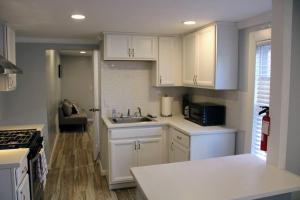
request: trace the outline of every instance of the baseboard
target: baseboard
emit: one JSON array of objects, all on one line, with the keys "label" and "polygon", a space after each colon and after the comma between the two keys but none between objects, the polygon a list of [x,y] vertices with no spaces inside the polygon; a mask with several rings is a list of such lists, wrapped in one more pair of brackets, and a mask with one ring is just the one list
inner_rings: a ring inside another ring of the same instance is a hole
[{"label": "baseboard", "polygon": [[104,170],[102,165],[101,160],[96,161],[99,163],[100,167],[100,172],[101,176],[107,176],[108,175],[107,170]]},{"label": "baseboard", "polygon": [[118,189],[127,188],[133,188],[137,186],[138,185],[134,182],[126,182],[122,183],[110,184],[109,187],[110,190]]},{"label": "baseboard", "polygon": [[54,152],[56,148],[60,132],[59,131],[56,135],[55,140],[52,151],[51,152],[50,157],[50,161],[48,163],[48,169],[51,169],[52,168],[53,156]]}]

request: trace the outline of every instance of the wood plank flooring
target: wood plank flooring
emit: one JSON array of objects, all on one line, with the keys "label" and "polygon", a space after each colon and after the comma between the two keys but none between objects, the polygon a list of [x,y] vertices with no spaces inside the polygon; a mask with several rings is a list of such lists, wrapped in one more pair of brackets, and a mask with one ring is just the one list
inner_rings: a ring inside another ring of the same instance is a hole
[{"label": "wood plank flooring", "polygon": [[126,189],[111,191],[108,188],[106,178],[100,174],[100,167],[98,163],[93,160],[93,153],[91,139],[91,126],[89,126],[87,132],[64,132],[59,135],[58,141],[53,156],[53,160],[48,173],[44,197],[45,200],[118,200],[135,200],[135,189]]}]

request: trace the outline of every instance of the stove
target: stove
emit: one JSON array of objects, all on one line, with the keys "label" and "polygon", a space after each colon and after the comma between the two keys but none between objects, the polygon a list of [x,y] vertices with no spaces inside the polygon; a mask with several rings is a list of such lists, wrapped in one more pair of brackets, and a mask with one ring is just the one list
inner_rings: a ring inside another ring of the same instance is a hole
[{"label": "stove", "polygon": [[0,149],[8,149],[25,148],[29,148],[36,138],[40,136],[40,132],[35,129],[23,129],[21,130],[1,130],[0,133]]}]

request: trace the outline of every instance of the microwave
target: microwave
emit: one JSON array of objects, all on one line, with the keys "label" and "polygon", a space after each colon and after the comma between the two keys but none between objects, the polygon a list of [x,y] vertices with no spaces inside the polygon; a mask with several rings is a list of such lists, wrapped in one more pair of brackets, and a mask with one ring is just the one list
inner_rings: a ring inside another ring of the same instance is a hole
[{"label": "microwave", "polygon": [[202,126],[207,126],[224,125],[225,123],[225,115],[226,109],[224,105],[220,105],[212,103],[190,103],[189,108],[189,115],[188,120],[196,123],[201,125]]}]

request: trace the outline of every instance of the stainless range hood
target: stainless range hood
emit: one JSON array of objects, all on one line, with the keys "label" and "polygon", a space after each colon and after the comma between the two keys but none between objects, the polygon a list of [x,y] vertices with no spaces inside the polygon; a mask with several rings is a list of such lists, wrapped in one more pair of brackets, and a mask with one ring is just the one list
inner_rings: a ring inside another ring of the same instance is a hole
[{"label": "stainless range hood", "polygon": [[15,65],[9,61],[4,57],[0,55],[0,74],[22,74],[22,70]]}]

